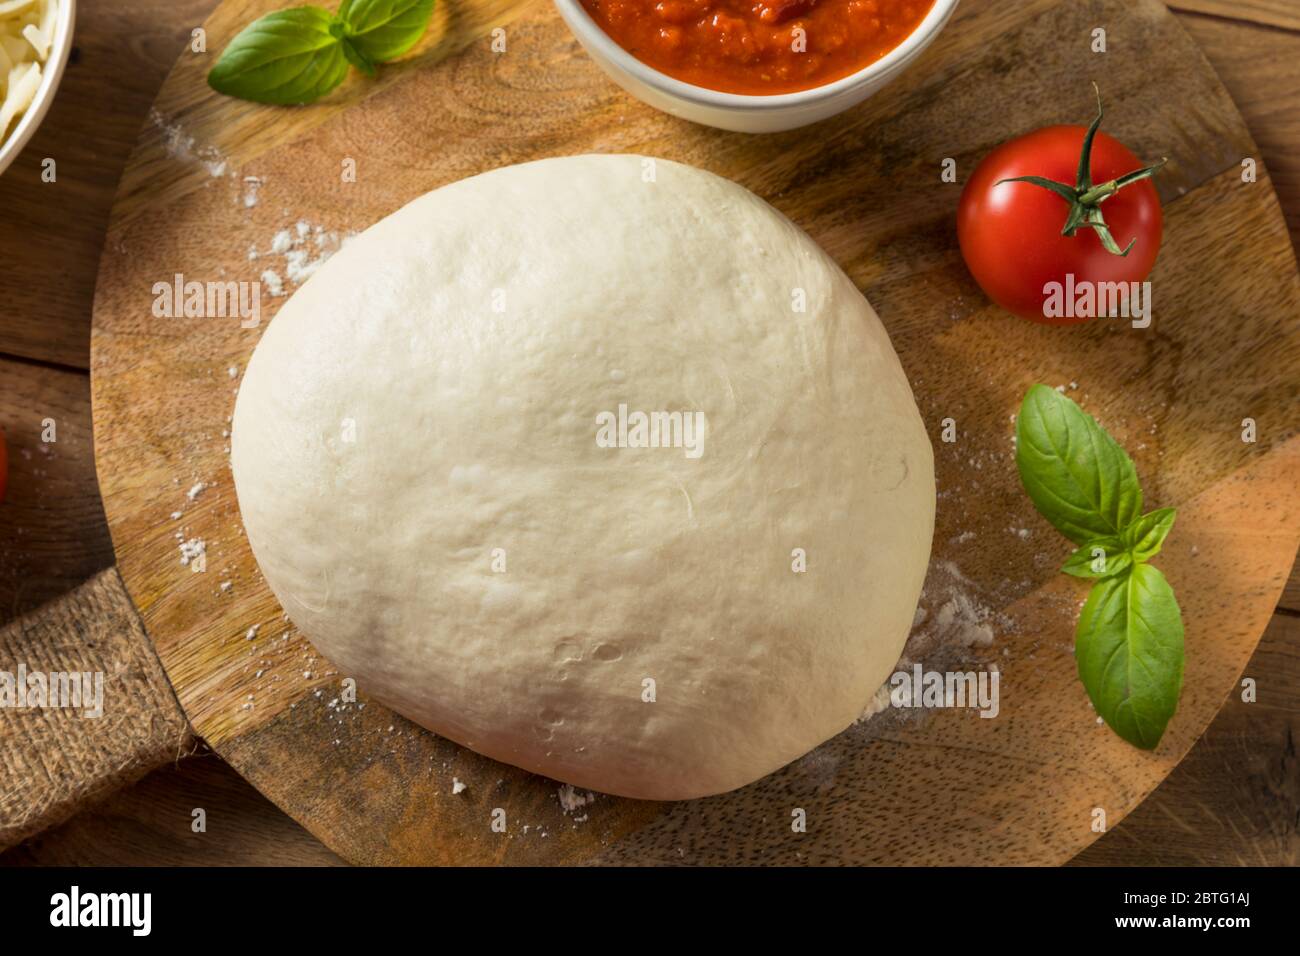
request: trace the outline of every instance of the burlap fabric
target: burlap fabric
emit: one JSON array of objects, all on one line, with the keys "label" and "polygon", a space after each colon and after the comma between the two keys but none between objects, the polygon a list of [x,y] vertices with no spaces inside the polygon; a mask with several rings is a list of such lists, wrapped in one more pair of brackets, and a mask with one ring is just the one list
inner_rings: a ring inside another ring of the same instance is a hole
[{"label": "burlap fabric", "polygon": [[[194,744],[189,727],[116,569],[110,568],[65,596],[0,629],[0,850],[63,820],[87,805],[186,753]],[[96,684],[102,688],[102,715],[95,714]],[[85,691],[77,707],[77,697],[68,695],[75,687]],[[18,687],[19,675],[27,679]]]}]

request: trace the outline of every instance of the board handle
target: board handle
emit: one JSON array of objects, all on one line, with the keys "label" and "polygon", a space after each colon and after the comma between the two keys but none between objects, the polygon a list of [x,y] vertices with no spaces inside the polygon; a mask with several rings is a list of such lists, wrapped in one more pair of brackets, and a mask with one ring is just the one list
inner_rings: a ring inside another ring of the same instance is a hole
[{"label": "board handle", "polygon": [[74,590],[0,629],[0,850],[70,817],[90,802],[113,792],[191,750],[194,737],[116,568],[108,568]]}]

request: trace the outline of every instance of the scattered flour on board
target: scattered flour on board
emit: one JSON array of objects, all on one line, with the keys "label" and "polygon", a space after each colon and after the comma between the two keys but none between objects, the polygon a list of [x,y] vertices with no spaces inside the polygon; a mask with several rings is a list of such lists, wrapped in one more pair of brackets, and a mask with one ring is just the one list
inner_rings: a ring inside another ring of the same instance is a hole
[{"label": "scattered flour on board", "polygon": [[890,684],[886,682],[880,686],[868,703],[856,722],[865,721],[871,717],[888,709],[890,705]]},{"label": "scattered flour on board", "polygon": [[179,548],[181,553],[180,564],[187,567],[192,561],[202,556],[206,553],[206,545],[204,539],[194,538],[193,539],[181,540],[179,544]]},{"label": "scattered flour on board", "polygon": [[[248,260],[252,262],[269,255],[281,257],[283,261],[281,268],[265,268],[260,277],[262,284],[273,297],[281,297],[286,294],[286,284],[300,285],[352,237],[299,219],[292,226],[278,230],[272,238],[269,250],[263,251],[254,246],[248,250]],[[244,207],[250,209],[257,206],[265,179],[251,175],[239,177],[237,171],[230,171],[228,159],[217,147],[199,144],[193,135],[186,132],[182,124],[153,109],[149,119],[160,130],[164,148],[169,156],[179,161],[197,163],[213,177],[238,177],[241,186],[240,199]]]},{"label": "scattered flour on board", "polygon": [[155,108],[150,111],[150,120],[161,131],[164,148],[171,157],[183,162],[193,162],[199,164],[214,178],[225,176],[227,168],[227,160],[220,150],[210,145],[199,145],[193,136],[186,133],[183,126],[178,122],[170,120]]},{"label": "scattered flour on board", "polygon": [[273,297],[280,297],[286,294],[286,283],[299,285],[312,275],[326,261],[349,241],[354,234],[342,234],[300,219],[292,226],[278,230],[272,237],[267,249],[250,248],[248,256],[250,262],[276,256],[283,261],[278,269],[267,268],[261,275],[262,284]]},{"label": "scattered flour on board", "polygon": [[283,279],[275,270],[266,270],[261,273],[260,278],[263,286],[267,289],[268,293],[274,297],[282,297],[284,293]]},{"label": "scattered flour on board", "polygon": [[[938,560],[931,563],[914,618],[912,629],[895,672],[921,662],[970,657],[972,648],[986,648],[993,644],[998,632],[1006,633],[1015,630],[1012,620],[984,603],[979,586],[966,577],[952,560]],[[857,722],[863,721],[889,708],[891,686],[887,680],[867,703]]]},{"label": "scattered flour on board", "polygon": [[953,561],[942,561],[937,564],[938,575],[933,568],[929,577],[938,579],[923,589],[923,601],[927,591],[937,591],[942,602],[933,611],[933,627],[939,642],[945,645],[966,647],[991,645],[994,639],[994,612],[979,601],[973,583],[963,575]]},{"label": "scattered flour on board", "polygon": [[[593,792],[580,793],[572,784],[562,784],[558,790],[558,799],[563,813],[568,816],[592,803],[597,799],[597,795]],[[588,814],[584,813],[573,818],[575,822],[585,822],[588,818]]]}]

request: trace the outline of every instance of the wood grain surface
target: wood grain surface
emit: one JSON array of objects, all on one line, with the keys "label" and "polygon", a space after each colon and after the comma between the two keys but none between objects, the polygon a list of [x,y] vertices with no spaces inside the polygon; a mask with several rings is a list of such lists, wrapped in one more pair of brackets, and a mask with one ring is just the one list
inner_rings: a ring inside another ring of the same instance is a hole
[{"label": "wood grain surface", "polygon": [[[1086,862],[1212,862],[1240,858],[1284,862],[1295,859],[1294,795],[1268,769],[1288,778],[1285,754],[1291,751],[1290,780],[1294,783],[1293,721],[1300,702],[1295,675],[1279,664],[1294,659],[1299,642],[1285,615],[1278,616],[1251,664],[1272,675],[1276,702],[1266,707],[1230,703],[1192,754],[1143,807],[1085,854]],[[9,862],[325,862],[334,858],[288,821],[214,758],[162,772],[104,806],[0,859]],[[101,86],[75,61],[51,116],[22,162],[35,169],[34,155],[65,155],[88,135],[109,128],[134,129],[143,118],[158,79],[211,1],[159,4],[135,2],[83,9],[77,45],[101,51],[97,64],[108,69],[128,68],[140,82],[95,104]],[[1205,7],[1214,15],[1184,14],[1179,19],[1204,48],[1247,116],[1283,200],[1294,237],[1300,216],[1300,178],[1295,175],[1300,142],[1295,35],[1254,25],[1241,4],[1177,4]],[[62,293],[59,273],[36,264],[21,284],[17,309],[0,318],[0,351],[24,354],[55,341],[79,342],[83,357],[88,329],[85,305]],[[57,591],[68,539],[104,537],[102,520],[88,514],[46,533],[52,547],[32,549],[5,536],[31,573],[28,580],[0,578],[5,602],[33,582]],[[67,406],[84,406],[84,378],[0,357],[0,367],[47,383]],[[196,838],[189,831],[189,807],[217,802],[228,808],[223,824]],[[94,500],[93,472],[85,448],[74,487],[88,500]],[[107,209],[108,194],[88,189],[80,204],[92,213]],[[5,428],[29,413],[30,405],[18,402],[0,409]],[[24,337],[27,317],[38,314],[51,336]],[[1300,577],[1293,575],[1282,604],[1300,609]],[[119,25],[143,31],[144,40],[122,44],[114,32]],[[12,173],[0,182],[0,196],[26,189]],[[83,247],[67,253],[69,272],[87,264]],[[102,160],[110,180],[125,145]],[[1250,732],[1229,722],[1234,710],[1251,716]],[[97,568],[106,560],[103,546],[86,561]],[[74,350],[63,350],[69,365],[85,365]],[[1217,733],[1222,724],[1235,727],[1228,736]]]},{"label": "wood grain surface", "polygon": [[[147,109],[190,32],[212,6],[211,0],[132,0],[128,3],[79,3],[72,56],[52,108],[31,142],[0,182],[0,196],[5,222],[0,234],[0,292],[6,305],[0,328],[0,352],[85,369],[89,360],[89,315],[94,284],[112,200],[125,161],[136,144]],[[48,156],[56,160],[56,181],[41,181],[41,161]]]},{"label": "wood grain surface", "polygon": [[10,359],[0,361],[0,420],[9,448],[9,480],[6,498],[0,509],[0,619],[11,620],[74,588],[112,561],[112,551],[94,471],[88,378],[79,372]]},{"label": "wood grain surface", "polygon": [[1211,15],[1229,21],[1244,21],[1291,29],[1300,29],[1300,10],[1292,0],[1206,0],[1175,0],[1169,5],[1175,10]]}]

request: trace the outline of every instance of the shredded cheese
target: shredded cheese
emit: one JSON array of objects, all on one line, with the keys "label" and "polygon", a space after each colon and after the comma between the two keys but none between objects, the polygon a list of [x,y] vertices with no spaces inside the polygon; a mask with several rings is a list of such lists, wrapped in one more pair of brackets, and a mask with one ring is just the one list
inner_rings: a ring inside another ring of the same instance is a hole
[{"label": "shredded cheese", "polygon": [[23,115],[34,101],[42,79],[42,65],[47,61],[54,36],[58,0],[0,0],[0,142],[6,139],[15,121]]}]

